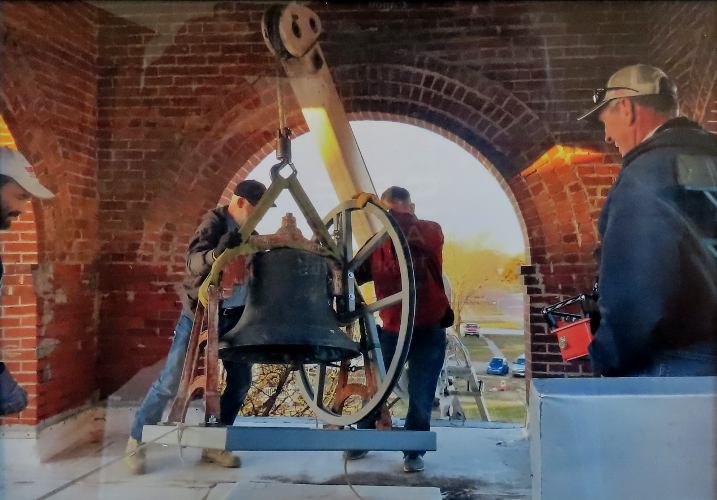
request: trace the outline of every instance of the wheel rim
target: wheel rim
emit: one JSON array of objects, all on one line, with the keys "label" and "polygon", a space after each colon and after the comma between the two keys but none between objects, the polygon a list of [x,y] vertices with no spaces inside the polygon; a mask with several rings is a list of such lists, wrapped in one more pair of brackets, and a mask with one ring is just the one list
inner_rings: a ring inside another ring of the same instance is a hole
[{"label": "wheel rim", "polygon": [[[326,228],[333,228],[334,238],[342,254],[342,260],[339,264],[345,285],[341,296],[337,300],[337,310],[343,318],[348,333],[360,340],[362,356],[338,365],[324,364],[304,365],[298,368],[299,388],[306,402],[319,418],[329,424],[340,426],[352,425],[377,411],[390,395],[400,376],[406,361],[413,327],[415,304],[415,284],[412,262],[407,241],[395,219],[386,211],[370,202],[360,209],[353,200],[336,207],[324,220]],[[353,281],[355,269],[389,238],[394,246],[401,277],[401,290],[386,298],[368,303],[364,301],[358,286]],[[374,315],[384,308],[397,304],[401,305],[401,324],[398,332],[395,353],[386,367],[383,363]],[[354,253],[351,223],[353,213],[363,211],[378,220],[382,228],[363,246]],[[361,405],[355,412],[345,413],[347,400],[352,396],[361,397]],[[357,376],[350,376],[363,370],[365,383],[361,383]]]}]

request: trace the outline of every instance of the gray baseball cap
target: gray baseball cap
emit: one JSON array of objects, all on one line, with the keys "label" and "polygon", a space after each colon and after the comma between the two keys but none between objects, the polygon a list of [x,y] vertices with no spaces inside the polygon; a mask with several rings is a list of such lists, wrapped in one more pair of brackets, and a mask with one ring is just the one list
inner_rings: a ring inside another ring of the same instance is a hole
[{"label": "gray baseball cap", "polygon": [[19,185],[31,195],[41,199],[49,199],[54,197],[54,194],[41,184],[35,176],[32,165],[27,160],[19,151],[6,147],[0,147],[0,174],[10,177]]},{"label": "gray baseball cap", "polygon": [[593,101],[596,105],[577,119],[595,118],[596,114],[610,101],[620,98],[647,95],[670,95],[677,101],[677,90],[676,86],[663,71],[655,67],[643,64],[638,64],[622,68],[614,73],[609,79],[605,87],[596,89],[593,94]]}]

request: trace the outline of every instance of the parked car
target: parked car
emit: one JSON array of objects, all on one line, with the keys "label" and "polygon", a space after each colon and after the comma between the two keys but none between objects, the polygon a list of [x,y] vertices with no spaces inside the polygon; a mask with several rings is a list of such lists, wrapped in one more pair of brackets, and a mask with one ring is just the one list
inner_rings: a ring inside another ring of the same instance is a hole
[{"label": "parked car", "polygon": [[521,354],[520,356],[516,358],[511,367],[511,370],[514,377],[525,377],[525,354]]},{"label": "parked car", "polygon": [[476,323],[465,323],[464,326],[464,335],[469,335],[480,336],[480,325]]},{"label": "parked car", "polygon": [[490,360],[486,369],[486,374],[497,375],[505,375],[509,372],[509,367],[507,359],[502,357],[495,357]]}]

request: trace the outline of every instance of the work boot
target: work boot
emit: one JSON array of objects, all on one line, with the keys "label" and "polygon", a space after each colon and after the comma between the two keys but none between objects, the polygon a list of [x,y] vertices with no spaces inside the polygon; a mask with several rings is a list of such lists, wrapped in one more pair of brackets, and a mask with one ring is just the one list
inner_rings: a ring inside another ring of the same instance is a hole
[{"label": "work boot", "polygon": [[347,450],[343,452],[343,456],[345,460],[358,460],[363,458],[367,456],[368,452],[368,450]]},{"label": "work boot", "polygon": [[233,455],[229,450],[207,449],[203,449],[201,459],[203,462],[214,463],[223,467],[232,468],[236,468],[240,467],[241,463],[240,457]]},{"label": "work boot", "polygon": [[145,474],[145,448],[138,448],[142,443],[133,438],[129,437],[125,451],[125,454],[129,454],[124,458],[125,463],[132,474],[137,475]]},{"label": "work boot", "polygon": [[404,472],[410,473],[424,471],[424,463],[423,459],[420,455],[416,456],[405,455],[404,458]]}]

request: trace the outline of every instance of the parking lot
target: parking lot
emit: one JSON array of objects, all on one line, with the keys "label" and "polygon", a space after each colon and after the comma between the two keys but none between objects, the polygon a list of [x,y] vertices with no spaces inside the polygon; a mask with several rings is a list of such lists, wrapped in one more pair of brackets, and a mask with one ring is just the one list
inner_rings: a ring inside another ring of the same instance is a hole
[{"label": "parking lot", "polygon": [[[491,420],[510,422],[524,422],[526,415],[526,386],[524,377],[514,377],[512,371],[505,375],[490,375],[486,373],[486,367],[492,357],[505,357],[512,368],[513,360],[525,352],[523,331],[516,334],[513,330],[511,333],[498,333],[482,334],[478,337],[474,336],[464,336],[460,338],[468,350],[472,363],[477,375],[483,382],[483,395]],[[469,419],[479,419],[477,405],[471,397],[461,397],[461,403]]]}]

